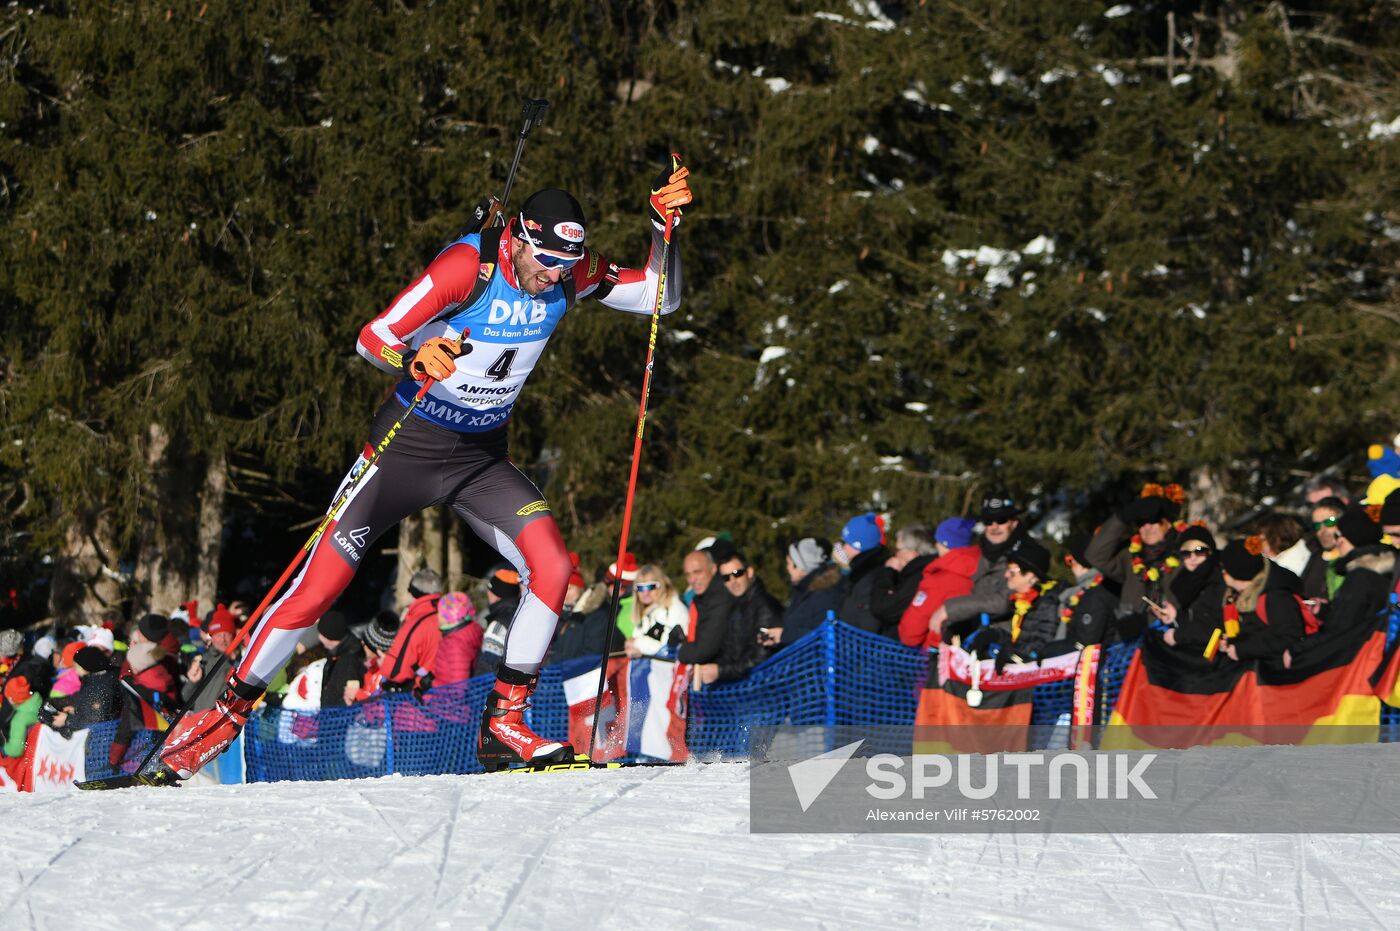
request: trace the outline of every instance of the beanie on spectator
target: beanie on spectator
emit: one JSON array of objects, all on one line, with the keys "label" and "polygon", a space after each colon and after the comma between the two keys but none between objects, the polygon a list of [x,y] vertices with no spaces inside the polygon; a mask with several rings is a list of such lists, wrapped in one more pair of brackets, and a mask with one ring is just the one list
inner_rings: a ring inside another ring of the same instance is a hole
[{"label": "beanie on spectator", "polygon": [[56,650],[57,644],[55,638],[51,635],[44,635],[35,642],[32,648],[33,655],[46,660],[50,658]]},{"label": "beanie on spectator", "polygon": [[721,534],[707,549],[711,557],[717,566],[734,558],[738,551],[731,538]]},{"label": "beanie on spectator", "polygon": [[877,548],[885,543],[884,523],[882,519],[873,512],[867,512],[850,519],[843,528],[841,536],[843,542],[849,547],[859,552],[866,552]]},{"label": "beanie on spectator", "polygon": [[1386,474],[1377,477],[1369,484],[1364,498],[1360,503],[1364,505],[1382,505],[1387,498],[1394,492],[1400,489],[1400,478],[1393,475]]},{"label": "beanie on spectator", "polygon": [[93,646],[83,646],[74,656],[75,665],[87,672],[94,673],[108,669],[111,661],[107,654],[97,647]]},{"label": "beanie on spectator", "polygon": [[87,645],[96,647],[110,653],[115,652],[115,638],[113,632],[109,629],[100,627],[90,629],[85,639]]},{"label": "beanie on spectator", "polygon": [[1380,526],[1373,521],[1365,509],[1351,505],[1339,518],[1336,527],[1340,535],[1357,547],[1380,543],[1382,536]]},{"label": "beanie on spectator", "polygon": [[806,537],[798,540],[789,545],[787,554],[797,568],[804,573],[810,573],[831,559],[831,553],[830,542],[818,538]]},{"label": "beanie on spectator", "polygon": [[443,590],[443,582],[440,575],[434,570],[430,568],[423,568],[414,573],[408,585],[408,592],[412,597],[417,598],[429,595],[440,594]]},{"label": "beanie on spectator", "polygon": [[60,664],[61,668],[74,668],[76,654],[86,647],[80,640],[66,645],[62,650]]},{"label": "beanie on spectator", "polygon": [[567,582],[567,586],[586,587],[586,582],[580,571],[580,565],[581,561],[578,553],[570,550],[569,555],[571,566],[571,572]]},{"label": "beanie on spectator", "polygon": [[144,616],[138,622],[137,627],[144,638],[153,644],[157,644],[168,635],[170,628],[170,622],[167,617],[152,613]]},{"label": "beanie on spectator", "polygon": [[1178,538],[1178,547],[1185,548],[1188,543],[1193,541],[1201,543],[1213,551],[1219,550],[1215,539],[1207,528],[1198,524],[1194,524],[1183,530]]},{"label": "beanie on spectator", "polygon": [[1091,565],[1087,557],[1087,548],[1092,539],[1092,534],[1073,534],[1065,542],[1067,556],[1072,558],[1082,566],[1090,569]]},{"label": "beanie on spectator", "polygon": [[17,630],[2,630],[0,634],[0,656],[11,657],[19,655],[23,646],[23,634]]},{"label": "beanie on spectator", "polygon": [[19,705],[29,700],[32,695],[27,678],[22,675],[11,676],[6,682],[3,690],[5,698],[15,705]]},{"label": "beanie on spectator", "polygon": [[953,517],[940,522],[935,531],[935,541],[951,549],[958,549],[971,545],[976,522],[969,518]]},{"label": "beanie on spectator", "polygon": [[1379,522],[1382,527],[1400,525],[1400,488],[1387,496],[1380,510]]},{"label": "beanie on spectator", "polygon": [[[635,580],[638,568],[638,564],[635,556],[630,550],[623,553],[621,565],[621,579],[625,582],[631,582]],[[608,566],[606,574],[606,580],[610,582],[618,579],[618,563],[615,561]]]},{"label": "beanie on spectator", "polygon": [[211,616],[204,626],[204,631],[211,636],[217,633],[226,633],[231,634],[235,632],[237,627],[237,618],[221,603],[216,607]]},{"label": "beanie on spectator", "polygon": [[341,611],[331,610],[322,615],[317,624],[318,633],[330,641],[337,642],[343,640],[348,632],[348,621]]},{"label": "beanie on spectator", "polygon": [[1016,564],[1023,570],[1034,574],[1042,582],[1048,578],[1050,567],[1050,554],[1047,548],[1030,536],[1023,536],[1016,539],[1007,555],[1008,562]]},{"label": "beanie on spectator", "polygon": [[443,594],[438,603],[439,629],[446,629],[457,626],[465,620],[475,617],[475,607],[466,593],[458,591]]},{"label": "beanie on spectator", "polygon": [[368,626],[364,632],[363,641],[373,650],[382,653],[390,648],[398,631],[400,624],[399,616],[388,610],[379,612]]},{"label": "beanie on spectator", "polygon": [[1259,544],[1256,537],[1231,540],[1220,553],[1219,558],[1222,569],[1237,581],[1248,581],[1253,579],[1265,570],[1266,562]]}]

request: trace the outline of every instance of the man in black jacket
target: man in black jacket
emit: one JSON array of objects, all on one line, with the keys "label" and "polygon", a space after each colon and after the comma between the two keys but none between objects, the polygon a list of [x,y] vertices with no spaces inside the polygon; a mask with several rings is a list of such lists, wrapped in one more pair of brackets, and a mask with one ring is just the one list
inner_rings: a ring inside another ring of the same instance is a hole
[{"label": "man in black jacket", "polygon": [[730,618],[735,602],[734,595],[723,585],[716,582],[718,567],[709,549],[691,551],[684,559],[683,567],[687,581],[695,596],[690,608],[695,632],[694,640],[681,643],[677,655],[678,661],[688,664],[714,664],[720,655],[730,624]]},{"label": "man in black jacket", "polygon": [[706,684],[740,679],[767,656],[767,650],[758,642],[764,633],[782,623],[782,606],[769,594],[744,556],[736,552],[718,566],[718,573],[723,585],[736,599],[729,618],[729,626],[716,662],[700,665],[701,680]]},{"label": "man in black jacket", "polygon": [[868,632],[879,632],[881,623],[871,608],[878,576],[890,554],[886,546],[883,522],[874,512],[867,512],[850,519],[843,528],[841,540],[837,545],[836,556],[838,561],[848,566],[848,588],[840,609],[840,616],[843,621]]},{"label": "man in black jacket", "polygon": [[877,633],[894,639],[899,639],[899,622],[918,590],[925,568],[938,556],[933,531],[922,525],[913,525],[899,529],[895,536],[895,551],[874,574],[870,603],[870,610],[878,623]]},{"label": "man in black jacket", "polygon": [[321,708],[340,707],[353,704],[355,691],[362,685],[365,672],[364,649],[362,642],[350,631],[344,613],[332,610],[323,615],[318,622],[318,634],[321,643],[328,653],[322,676]]},{"label": "man in black jacket", "polygon": [[1343,580],[1327,610],[1321,626],[1316,634],[1306,637],[1291,647],[1285,657],[1286,664],[1296,667],[1307,663],[1311,654],[1325,647],[1335,647],[1341,643],[1358,648],[1382,622],[1381,615],[1388,603],[1391,577],[1396,565],[1395,551],[1381,542],[1381,529],[1361,507],[1351,506],[1341,515],[1336,526],[1338,532],[1337,549],[1339,555],[1333,567],[1343,575]]},{"label": "man in black jacket", "polygon": [[838,613],[847,592],[847,579],[831,560],[831,544],[823,538],[805,537],[788,545],[785,566],[794,591],[785,609],[781,628],[771,628],[760,642],[770,647],[791,645],[820,626],[831,616],[840,619]]}]

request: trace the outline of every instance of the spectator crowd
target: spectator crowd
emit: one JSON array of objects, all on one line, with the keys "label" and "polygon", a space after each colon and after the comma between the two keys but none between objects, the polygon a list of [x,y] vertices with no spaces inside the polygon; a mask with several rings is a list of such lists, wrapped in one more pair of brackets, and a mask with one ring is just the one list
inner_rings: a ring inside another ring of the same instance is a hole
[{"label": "spectator crowd", "polygon": [[[835,543],[817,534],[793,539],[781,553],[749,553],[726,536],[705,539],[683,557],[678,577],[656,562],[640,563],[632,552],[585,580],[575,553],[562,615],[546,663],[611,652],[676,660],[692,666],[697,687],[742,679],[752,668],[833,618],[920,649],[951,643],[1001,662],[1042,660],[1090,645],[1133,640],[1150,630],[1170,647],[1215,662],[1280,661],[1285,666],[1314,647],[1319,634],[1376,624],[1400,582],[1392,541],[1400,545],[1400,480],[1382,475],[1355,502],[1341,483],[1323,478],[1310,484],[1297,514],[1276,509],[1251,519],[1244,533],[1225,540],[1200,523],[1184,523],[1182,488],[1150,484],[1089,533],[1049,545],[1032,533],[1018,497],[1000,489],[984,496],[976,514],[887,529],[882,518],[870,511],[846,520]],[[108,762],[120,767],[138,730],[155,729],[180,709],[211,707],[233,660],[249,607],[236,600],[200,613],[195,602],[130,620],[111,610],[82,626],[0,631],[0,766],[18,767],[29,729],[40,721],[65,734],[109,720],[119,722]],[[420,569],[409,582],[410,602],[402,612],[382,611],[361,624],[332,609],[304,633],[296,655],[270,688],[268,700],[300,709],[347,706],[384,693],[423,693],[496,669],[521,595],[520,577],[505,567],[490,571],[477,594],[447,590],[437,572]],[[782,559],[789,589],[781,600],[767,590],[757,570],[764,561]]]}]

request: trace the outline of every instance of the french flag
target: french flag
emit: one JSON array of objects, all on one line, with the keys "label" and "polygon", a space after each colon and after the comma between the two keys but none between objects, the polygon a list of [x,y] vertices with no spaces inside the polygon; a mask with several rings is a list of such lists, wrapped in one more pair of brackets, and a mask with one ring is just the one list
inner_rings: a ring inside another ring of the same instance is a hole
[{"label": "french flag", "polygon": [[[675,662],[648,658],[633,660],[623,656],[609,658],[598,726],[599,740],[592,757],[596,762],[638,755],[682,763],[689,758],[685,740],[688,667]],[[569,737],[577,753],[588,746],[593,725],[595,699],[600,668],[595,659],[564,668],[563,686],[569,709]]]}]

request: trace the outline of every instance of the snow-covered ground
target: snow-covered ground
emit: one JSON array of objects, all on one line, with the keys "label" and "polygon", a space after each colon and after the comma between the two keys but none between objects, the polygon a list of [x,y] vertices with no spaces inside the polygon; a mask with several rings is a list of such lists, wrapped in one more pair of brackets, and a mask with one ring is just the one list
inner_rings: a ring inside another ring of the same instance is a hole
[{"label": "snow-covered ground", "polygon": [[291,929],[525,927],[1070,927],[1242,928],[1400,926],[1400,836],[928,835],[750,835],[746,764],[524,776],[448,776],[30,796],[0,795],[0,819],[5,831],[0,879],[0,929]]}]

